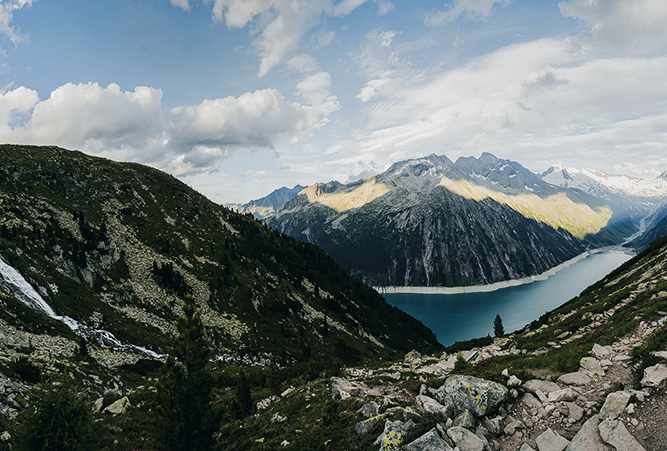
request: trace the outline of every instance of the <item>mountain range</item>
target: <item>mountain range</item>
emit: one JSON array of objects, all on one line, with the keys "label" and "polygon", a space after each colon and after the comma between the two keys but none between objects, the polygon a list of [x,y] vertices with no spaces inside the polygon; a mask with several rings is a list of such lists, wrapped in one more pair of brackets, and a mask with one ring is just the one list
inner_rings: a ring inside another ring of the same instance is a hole
[{"label": "mountain range", "polygon": [[485,284],[539,274],[591,248],[620,244],[647,225],[647,219],[664,203],[667,182],[664,178],[648,181],[610,176],[591,171],[576,171],[555,167],[539,176],[517,163],[484,153],[479,159],[472,157],[460,158],[454,163],[446,157],[433,155],[397,163],[381,174],[346,185],[336,182],[320,183],[304,189],[273,216],[266,219],[266,225],[297,239],[317,244],[353,275],[374,286],[461,286]]},{"label": "mountain range", "polygon": [[224,206],[240,213],[251,213],[256,219],[265,219],[272,216],[290,200],[296,196],[301,191],[306,188],[305,186],[297,185],[292,188],[283,187],[276,190],[261,199],[253,200],[245,204],[239,204],[229,203]]},{"label": "mountain range", "polygon": [[207,338],[218,356],[246,356],[278,362],[290,362],[314,359],[350,362],[392,358],[414,348],[440,348],[435,336],[425,325],[388,304],[377,292],[351,277],[319,248],[273,231],[247,215],[239,214],[214,203],[168,174],[137,164],[116,162],[58,148],[5,145],[0,146],[0,300],[0,327],[58,336],[75,345],[78,335],[89,342],[90,351],[110,353],[112,349],[143,350],[146,357],[162,354],[173,343],[184,297],[190,293],[200,310]]}]

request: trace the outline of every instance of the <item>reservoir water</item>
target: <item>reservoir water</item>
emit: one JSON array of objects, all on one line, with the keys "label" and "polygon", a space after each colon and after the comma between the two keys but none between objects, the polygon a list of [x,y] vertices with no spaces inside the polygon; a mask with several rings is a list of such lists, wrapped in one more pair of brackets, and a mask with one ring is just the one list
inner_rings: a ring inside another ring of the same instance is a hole
[{"label": "reservoir water", "polygon": [[493,334],[493,322],[496,314],[500,314],[506,332],[511,332],[522,328],[546,312],[558,307],[579,294],[586,288],[602,278],[633,256],[618,248],[594,253],[563,269],[543,280],[522,285],[504,288],[495,291],[458,294],[427,294],[401,293],[383,294],[388,302],[420,320],[437,334],[438,341],[447,347],[457,341],[462,341]]}]

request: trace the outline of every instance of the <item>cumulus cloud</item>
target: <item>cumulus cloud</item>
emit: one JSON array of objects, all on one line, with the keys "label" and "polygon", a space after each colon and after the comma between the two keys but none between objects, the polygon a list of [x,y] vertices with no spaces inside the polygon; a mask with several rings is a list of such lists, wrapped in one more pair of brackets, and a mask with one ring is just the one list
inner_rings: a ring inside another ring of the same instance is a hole
[{"label": "cumulus cloud", "polygon": [[48,99],[41,101],[35,91],[21,87],[0,94],[0,138],[7,142],[60,146],[120,160],[132,160],[150,164],[178,175],[185,175],[214,170],[217,164],[239,148],[273,148],[276,141],[283,138],[308,136],[328,121],[328,115],[339,107],[334,96],[327,95],[331,77],[325,72],[319,72],[305,78],[297,87],[301,96],[313,104],[307,105],[287,101],[278,91],[271,89],[248,92],[238,97],[205,100],[198,105],[177,107],[165,112],[161,105],[162,93],[158,88],[138,87],[131,91],[124,91],[116,84],[111,84],[105,88],[95,83],[63,85],[54,90]]},{"label": "cumulus cloud", "polygon": [[0,3],[0,32],[9,38],[11,42],[15,45],[25,40],[26,36],[17,31],[11,24],[14,12],[20,10],[25,7],[30,7],[35,0],[11,0]]},{"label": "cumulus cloud", "polygon": [[436,26],[452,22],[462,15],[465,15],[467,19],[476,20],[487,20],[496,4],[502,7],[508,5],[511,0],[455,0],[450,6],[448,10],[440,11],[427,15],[424,22],[427,25]]},{"label": "cumulus cloud", "polygon": [[663,0],[610,0],[602,1],[580,0],[569,0],[559,3],[560,12],[565,16],[577,18],[591,25],[591,32],[597,43],[604,48],[624,51],[660,49],[664,50],[667,43],[667,8]]}]

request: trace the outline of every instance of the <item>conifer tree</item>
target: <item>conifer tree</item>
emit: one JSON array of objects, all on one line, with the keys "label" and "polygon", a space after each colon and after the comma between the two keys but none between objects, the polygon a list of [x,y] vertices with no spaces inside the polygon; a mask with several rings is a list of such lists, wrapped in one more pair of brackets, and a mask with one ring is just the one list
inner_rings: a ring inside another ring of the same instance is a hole
[{"label": "conifer tree", "polygon": [[156,437],[163,450],[210,450],[214,442],[212,436],[214,425],[211,406],[212,378],[206,367],[211,352],[205,339],[199,311],[190,295],[187,295],[182,309],[184,314],[179,320],[177,325],[178,335],[176,345],[169,351],[169,355],[162,369],[162,374],[158,387],[156,414]]},{"label": "conifer tree", "polygon": [[494,333],[495,337],[501,337],[505,334],[502,320],[499,314],[497,314],[494,320]]}]

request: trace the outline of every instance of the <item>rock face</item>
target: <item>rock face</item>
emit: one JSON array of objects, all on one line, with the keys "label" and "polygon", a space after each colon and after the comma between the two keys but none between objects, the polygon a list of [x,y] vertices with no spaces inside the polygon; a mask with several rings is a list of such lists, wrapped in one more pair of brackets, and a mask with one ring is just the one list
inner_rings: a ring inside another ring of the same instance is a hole
[{"label": "rock face", "polygon": [[471,376],[455,375],[448,378],[445,383],[439,390],[440,393],[444,392],[446,398],[449,398],[457,411],[462,411],[466,409],[478,417],[484,416],[494,411],[506,400],[508,389],[500,384]]},{"label": "rock face", "polygon": [[[586,248],[580,226],[596,235],[600,229],[588,226],[602,218],[588,212],[586,218],[573,211],[560,217],[554,209],[544,216],[541,212],[550,210],[544,200],[559,198],[566,210],[571,204],[561,192],[515,162],[499,159],[486,153],[479,158],[460,158],[454,163],[444,156],[432,156],[397,163],[380,175],[344,186],[334,182],[310,186],[285,205],[277,214],[267,220],[267,225],[300,240],[308,241],[320,246],[350,273],[375,286],[460,286],[490,283],[539,274],[583,252]],[[549,225],[557,216],[573,227]],[[529,201],[520,207],[515,201],[519,196]],[[584,205],[592,197],[580,197],[578,205]],[[619,210],[614,212],[614,221],[622,216]],[[578,196],[571,191],[566,196]]]}]

